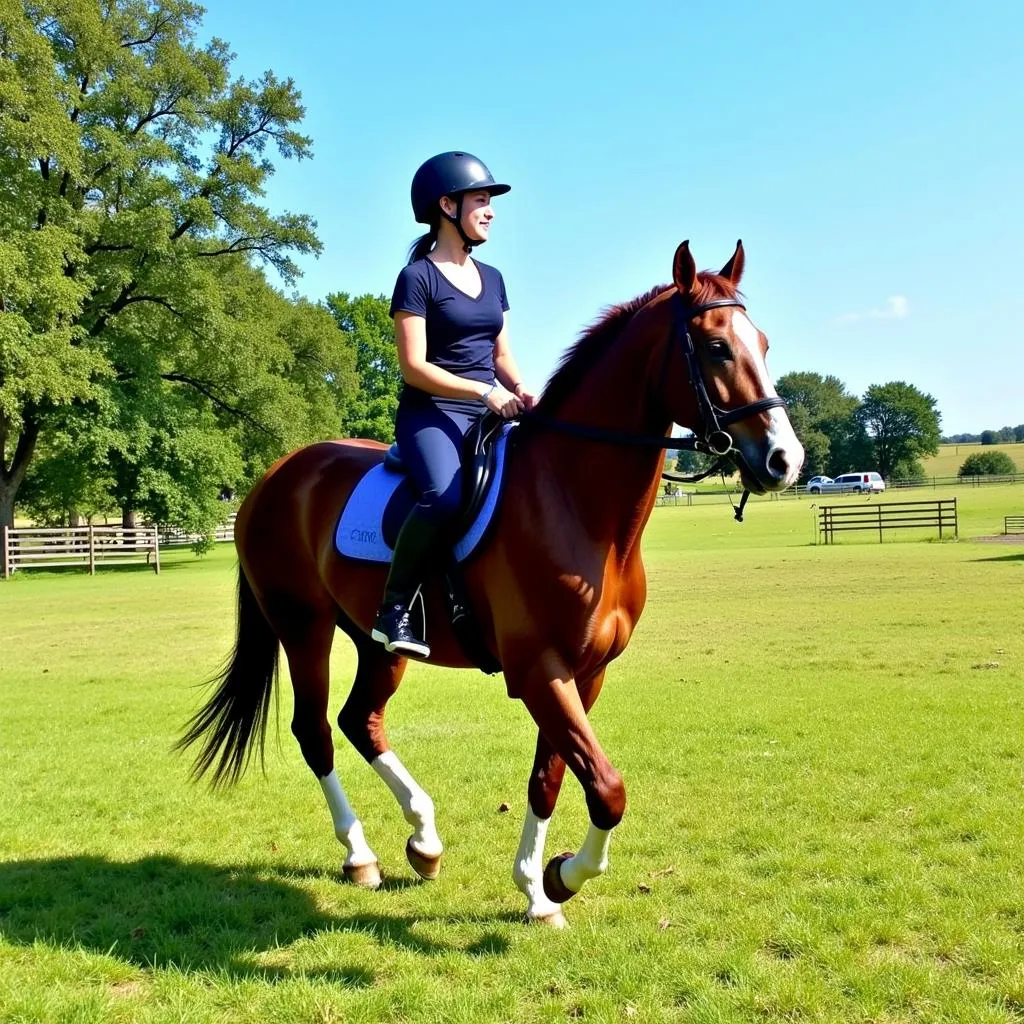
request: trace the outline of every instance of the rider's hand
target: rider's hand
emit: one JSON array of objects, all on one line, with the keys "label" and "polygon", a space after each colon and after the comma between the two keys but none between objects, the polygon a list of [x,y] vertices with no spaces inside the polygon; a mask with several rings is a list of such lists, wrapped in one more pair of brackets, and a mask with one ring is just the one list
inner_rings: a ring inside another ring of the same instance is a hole
[{"label": "rider's hand", "polygon": [[485,400],[485,404],[490,411],[507,419],[520,414],[524,409],[524,403],[514,394],[499,383],[490,391]]},{"label": "rider's hand", "polygon": [[515,390],[515,394],[520,400],[523,406],[526,411],[531,411],[534,407],[536,403],[536,397],[525,389],[522,384],[517,384]]}]

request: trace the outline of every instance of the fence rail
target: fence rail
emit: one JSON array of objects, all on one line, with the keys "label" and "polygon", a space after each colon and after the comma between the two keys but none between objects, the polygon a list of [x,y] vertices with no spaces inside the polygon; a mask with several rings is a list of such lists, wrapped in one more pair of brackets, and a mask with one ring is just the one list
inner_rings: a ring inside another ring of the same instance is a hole
[{"label": "fence rail", "polygon": [[[206,535],[191,533],[178,529],[164,526],[159,528],[160,532],[160,544],[166,547],[182,546],[194,544],[204,540]],[[212,535],[215,542],[234,541],[234,530],[235,514],[233,513],[227,522],[217,527]]]},{"label": "fence rail", "polygon": [[1024,515],[1009,515],[1004,517],[1004,535],[1024,533]]},{"label": "fence rail", "polygon": [[5,526],[0,529],[2,533],[2,571],[5,579],[20,568],[87,567],[91,576],[98,566],[145,563],[151,565],[156,573],[160,572],[158,531],[156,527],[126,528],[115,526],[94,526],[59,528],[12,528]]},{"label": "fence rail", "polygon": [[[1003,484],[1024,484],[1024,474],[994,475],[929,477],[922,481],[888,482],[886,492],[875,492],[862,494],[865,501],[875,500],[890,492],[956,486],[980,487]],[[701,486],[682,491],[681,495],[659,493],[655,501],[656,506],[680,506],[687,507],[698,504],[728,503],[731,497],[736,500],[743,487],[734,481],[728,489]],[[812,494],[805,485],[796,485],[782,492],[774,493],[769,496],[774,500],[796,500],[808,499],[813,501],[839,495],[854,497],[855,489],[851,487],[827,492],[823,495]]]},{"label": "fence rail", "polygon": [[826,544],[835,543],[835,533],[850,531],[877,530],[880,543],[884,538],[883,530],[931,527],[938,529],[940,540],[944,535],[944,531],[950,531],[958,537],[957,498],[913,502],[878,502],[863,504],[825,505],[818,508],[818,534]]},{"label": "fence rail", "polygon": [[899,489],[932,488],[955,486],[983,487],[988,485],[1007,484],[1024,484],[1024,473],[1012,474],[986,474],[966,476],[927,477],[919,481],[887,482],[887,489]]}]

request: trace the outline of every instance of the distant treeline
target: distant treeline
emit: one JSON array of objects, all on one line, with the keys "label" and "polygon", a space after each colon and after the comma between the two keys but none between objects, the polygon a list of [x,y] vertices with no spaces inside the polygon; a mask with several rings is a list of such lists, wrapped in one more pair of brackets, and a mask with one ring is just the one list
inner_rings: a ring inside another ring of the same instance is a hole
[{"label": "distant treeline", "polygon": [[943,444],[955,444],[978,443],[988,445],[1002,443],[1024,442],[1024,423],[1013,427],[1006,426],[998,430],[985,430],[978,434],[968,433],[962,433],[945,436],[941,439]]}]

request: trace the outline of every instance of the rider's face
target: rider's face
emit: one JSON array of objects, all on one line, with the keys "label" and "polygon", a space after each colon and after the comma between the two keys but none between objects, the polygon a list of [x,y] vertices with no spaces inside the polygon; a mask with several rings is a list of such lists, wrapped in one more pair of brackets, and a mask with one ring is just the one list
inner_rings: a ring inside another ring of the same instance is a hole
[{"label": "rider's face", "polygon": [[[475,241],[486,241],[489,236],[489,228],[494,216],[489,192],[485,190],[464,193],[462,208],[462,226],[469,238]],[[457,201],[447,196],[441,199],[442,208],[448,216],[454,216],[457,209]]]}]

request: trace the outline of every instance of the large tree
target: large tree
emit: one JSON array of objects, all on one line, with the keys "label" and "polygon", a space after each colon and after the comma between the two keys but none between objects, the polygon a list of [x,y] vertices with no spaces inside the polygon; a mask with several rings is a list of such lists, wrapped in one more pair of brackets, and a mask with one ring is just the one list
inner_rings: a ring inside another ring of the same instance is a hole
[{"label": "large tree", "polygon": [[789,413],[794,429],[805,448],[806,458],[802,473],[803,480],[822,473],[836,474],[850,468],[860,453],[862,433],[855,416],[860,401],[847,392],[844,383],[833,375],[823,376],[815,372],[793,372],[778,378],[777,389],[789,406]]},{"label": "large tree", "polygon": [[328,296],[326,303],[336,322],[354,348],[356,355],[356,370],[359,380],[359,394],[354,397],[349,413],[348,426],[354,436],[390,442],[394,435],[394,422],[403,381],[398,361],[392,321],[389,314],[389,301],[383,296],[364,295],[352,299],[347,293],[335,293]]},{"label": "large tree", "polygon": [[102,481],[107,500],[102,509],[120,508],[126,526],[140,513],[155,522],[175,524],[192,532],[208,532],[225,516],[221,493],[245,487],[278,455],[303,443],[342,433],[351,396],[357,392],[354,351],[327,311],[302,300],[289,300],[268,286],[260,273],[238,258],[217,266],[224,314],[215,350],[193,344],[189,330],[174,330],[176,322],[165,324],[170,330],[156,338],[128,333],[111,339],[118,376],[101,382],[87,418],[70,412],[25,479],[27,505],[36,517],[65,522],[97,510],[96,481]]},{"label": "large tree", "polygon": [[293,255],[320,251],[311,219],[301,214],[272,215],[261,203],[264,183],[273,170],[270,154],[300,159],[310,154],[310,141],[296,130],[303,113],[294,84],[268,72],[255,82],[229,78],[231,55],[225,42],[196,43],[202,8],[185,0],[78,0],[74,3],[0,1],[0,523],[12,523],[14,503],[41,436],[52,425],[66,423],[69,409],[94,417],[96,407],[117,397],[110,384],[137,374],[132,343],[157,344],[173,337],[187,369],[165,360],[161,379],[203,397],[208,411],[239,411],[238,394],[219,377],[222,347],[231,334],[218,262],[250,258],[272,266],[288,282],[297,274]]},{"label": "large tree", "polygon": [[940,418],[934,397],[901,380],[869,387],[856,414],[858,421],[871,441],[875,465],[884,478],[893,480],[895,471],[901,466],[909,474],[922,456],[937,454],[940,440]]}]

